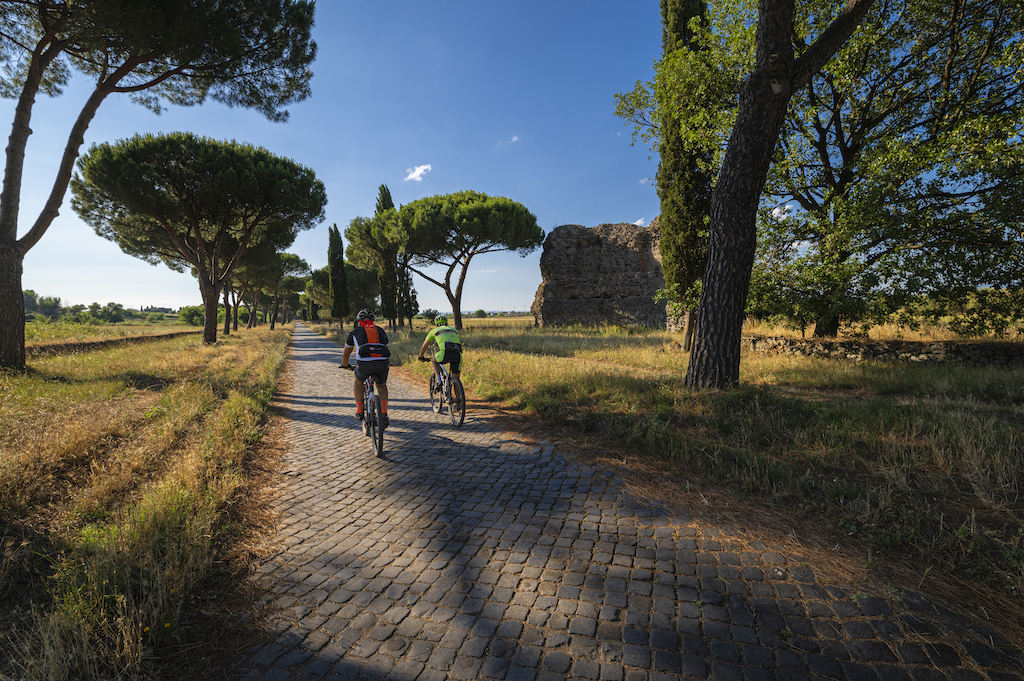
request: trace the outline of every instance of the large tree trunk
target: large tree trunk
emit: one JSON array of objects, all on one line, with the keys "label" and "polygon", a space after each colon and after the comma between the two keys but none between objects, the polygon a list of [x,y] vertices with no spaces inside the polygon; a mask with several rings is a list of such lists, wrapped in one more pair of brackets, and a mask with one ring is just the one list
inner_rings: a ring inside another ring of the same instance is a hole
[{"label": "large tree trunk", "polygon": [[451,305],[452,305],[453,311],[454,328],[458,330],[462,330],[462,317],[460,295],[448,293],[448,298]]},{"label": "large tree trunk", "polygon": [[205,315],[204,320],[203,341],[206,345],[216,343],[218,328],[218,309],[219,297],[218,292],[214,286],[203,284],[201,287],[201,292],[204,304]]},{"label": "large tree trunk", "polygon": [[697,313],[695,340],[685,381],[693,389],[723,388],[738,382],[742,326],[756,243],[756,215],[760,197],[792,92],[789,74],[793,58],[790,41],[793,7],[791,1],[780,3],[783,11],[767,16],[762,2],[758,31],[758,65],[741,90],[737,119],[729,140],[720,175],[712,197],[708,263]]},{"label": "large tree trunk", "polygon": [[[71,129],[50,193],[35,222],[24,236],[17,238],[23,172],[27,142],[32,132],[30,125],[33,105],[45,71],[67,45],[53,41],[59,27],[52,25],[50,34],[39,37],[37,48],[27,65],[7,147],[3,183],[0,192],[0,368],[25,369],[24,301],[21,287],[24,256],[41,238],[58,214],[85,133],[100,104],[123,73],[116,72],[107,83],[98,85],[84,105]],[[63,26],[66,19],[65,15],[58,23]]]},{"label": "large tree trunk", "polygon": [[25,322],[24,299],[22,289],[23,257],[18,249],[0,244],[0,369],[4,368],[20,370],[24,369],[26,360],[25,347]]},{"label": "large tree trunk", "polygon": [[760,0],[757,33],[757,53],[755,69],[741,89],[737,117],[726,151],[721,172],[712,199],[708,264],[697,314],[696,337],[684,383],[692,389],[723,388],[738,382],[742,325],[756,242],[756,215],[760,196],[790,98],[795,91],[807,83],[850,37],[872,4],[872,0],[849,0],[835,20],[794,63],[792,47],[794,0]]}]

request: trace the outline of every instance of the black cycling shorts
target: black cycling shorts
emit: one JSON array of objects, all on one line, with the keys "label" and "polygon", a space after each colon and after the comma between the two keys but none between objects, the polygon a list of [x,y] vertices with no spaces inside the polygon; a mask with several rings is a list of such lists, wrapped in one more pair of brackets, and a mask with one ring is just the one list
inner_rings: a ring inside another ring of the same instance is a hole
[{"label": "black cycling shorts", "polygon": [[356,380],[364,381],[368,375],[375,375],[377,378],[377,382],[381,384],[386,384],[389,371],[389,360],[384,360],[362,361],[357,360],[354,371]]},{"label": "black cycling shorts", "polygon": [[437,360],[439,364],[450,364],[450,371],[454,374],[460,373],[461,363],[461,350],[445,349],[443,357],[439,360]]}]

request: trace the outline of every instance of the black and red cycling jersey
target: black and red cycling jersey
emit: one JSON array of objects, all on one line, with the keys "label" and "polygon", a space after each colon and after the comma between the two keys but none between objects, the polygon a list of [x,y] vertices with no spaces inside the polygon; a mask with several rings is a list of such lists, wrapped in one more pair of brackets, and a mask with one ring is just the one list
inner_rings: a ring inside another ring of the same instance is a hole
[{"label": "black and red cycling jersey", "polygon": [[354,329],[347,337],[345,347],[354,349],[354,355],[359,362],[371,361],[387,361],[390,356],[389,343],[386,332],[379,327],[372,325]]}]

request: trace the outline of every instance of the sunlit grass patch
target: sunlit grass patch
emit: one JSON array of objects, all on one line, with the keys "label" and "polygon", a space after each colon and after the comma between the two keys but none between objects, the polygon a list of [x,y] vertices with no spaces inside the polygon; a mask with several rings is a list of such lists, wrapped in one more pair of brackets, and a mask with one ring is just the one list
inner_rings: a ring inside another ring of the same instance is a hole
[{"label": "sunlit grass patch", "polygon": [[101,325],[82,323],[66,319],[50,322],[30,322],[25,325],[26,344],[30,345],[66,341],[83,341],[159,334],[189,330],[187,326],[175,323],[148,324],[142,323],[122,323]]},{"label": "sunlit grass patch", "polygon": [[[147,650],[178,641],[177,620],[195,585],[207,575],[229,528],[222,518],[245,480],[244,465],[247,449],[262,437],[266,411],[286,354],[289,331],[254,330],[226,338],[209,347],[192,338],[156,341],[147,345],[36,359],[25,374],[3,374],[0,379],[12,398],[0,404],[0,518],[14,528],[29,515],[37,528],[42,521],[60,552],[51,556],[52,566],[46,598],[34,600],[32,626],[4,632],[11,643],[5,651],[25,679],[143,678],[150,675]],[[18,569],[18,560],[8,560],[6,569]]]}]

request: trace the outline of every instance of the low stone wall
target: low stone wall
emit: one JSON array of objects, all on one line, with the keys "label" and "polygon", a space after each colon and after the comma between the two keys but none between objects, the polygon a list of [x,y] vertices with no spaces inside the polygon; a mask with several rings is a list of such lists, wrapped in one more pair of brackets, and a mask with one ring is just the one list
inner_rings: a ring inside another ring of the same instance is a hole
[{"label": "low stone wall", "polygon": [[932,362],[959,362],[982,365],[1019,366],[1024,364],[1024,343],[985,341],[894,341],[799,339],[745,335],[742,340],[744,347],[759,353],[825,357],[850,360],[865,360],[872,359],[923,363]]}]

